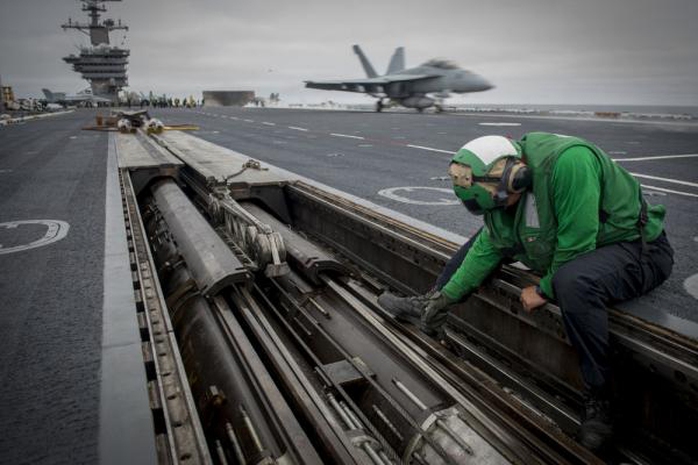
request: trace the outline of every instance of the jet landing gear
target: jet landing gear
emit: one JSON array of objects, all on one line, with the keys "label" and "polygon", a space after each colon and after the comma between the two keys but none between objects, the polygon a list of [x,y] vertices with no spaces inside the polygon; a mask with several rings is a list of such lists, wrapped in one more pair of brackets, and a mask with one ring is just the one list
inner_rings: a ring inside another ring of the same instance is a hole
[{"label": "jet landing gear", "polygon": [[376,112],[380,112],[383,110],[384,106],[382,99],[379,99],[376,104]]}]

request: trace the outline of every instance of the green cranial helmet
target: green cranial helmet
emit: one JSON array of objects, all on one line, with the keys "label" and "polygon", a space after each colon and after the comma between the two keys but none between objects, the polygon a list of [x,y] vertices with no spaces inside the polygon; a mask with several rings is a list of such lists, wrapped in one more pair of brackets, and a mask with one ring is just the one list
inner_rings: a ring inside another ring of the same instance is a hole
[{"label": "green cranial helmet", "polygon": [[489,210],[506,205],[509,194],[507,186],[507,177],[514,164],[521,160],[521,150],[518,144],[505,137],[492,135],[477,138],[467,143],[453,156],[449,170],[453,182],[455,194],[473,214],[480,215]]}]

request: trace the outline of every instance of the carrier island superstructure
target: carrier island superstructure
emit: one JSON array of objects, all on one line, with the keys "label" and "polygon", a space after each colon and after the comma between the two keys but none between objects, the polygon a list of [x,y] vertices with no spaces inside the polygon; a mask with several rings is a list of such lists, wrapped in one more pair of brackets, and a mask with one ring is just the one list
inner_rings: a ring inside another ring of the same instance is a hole
[{"label": "carrier island superstructure", "polygon": [[116,46],[110,45],[110,32],[117,30],[128,30],[128,26],[110,19],[100,21],[101,13],[107,12],[104,4],[108,1],[122,1],[120,0],[82,0],[82,10],[88,13],[90,22],[82,22],[70,20],[61,26],[64,30],[75,29],[82,32],[90,37],[90,45],[81,47],[78,54],[72,54],[62,59],[72,65],[74,71],[81,73],[83,79],[89,81],[93,95],[109,98],[116,102],[120,90],[128,84],[126,70],[130,50]]}]

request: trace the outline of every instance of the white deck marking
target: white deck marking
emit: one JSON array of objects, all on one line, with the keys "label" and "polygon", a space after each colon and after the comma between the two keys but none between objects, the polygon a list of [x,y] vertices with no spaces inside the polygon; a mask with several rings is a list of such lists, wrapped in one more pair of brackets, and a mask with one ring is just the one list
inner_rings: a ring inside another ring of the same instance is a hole
[{"label": "white deck marking", "polygon": [[23,251],[47,245],[62,239],[67,235],[70,227],[68,223],[60,220],[21,220],[19,221],[0,223],[0,228],[11,229],[17,229],[18,226],[26,224],[40,224],[46,226],[47,230],[43,237],[28,243],[7,248],[4,248],[0,243],[0,255]]},{"label": "white deck marking", "polygon": [[481,126],[509,127],[521,126],[521,123],[517,123],[499,122],[480,122],[482,123],[477,123]]},{"label": "white deck marking", "polygon": [[441,149],[423,146],[411,144],[407,144],[406,146],[412,148],[430,151],[442,153],[451,154],[451,155],[455,153],[454,151],[443,150]]},{"label": "white deck marking", "polygon": [[613,160],[617,162],[634,161],[646,161],[666,159],[683,158],[689,158],[698,157],[698,154],[684,154],[682,155],[676,155],[654,156],[641,157],[629,158],[614,158]]},{"label": "white deck marking", "polygon": [[684,185],[698,188],[698,183],[689,182],[685,181],[678,180],[647,175],[636,173],[629,173],[636,177],[644,178],[648,179],[661,181],[671,183]]},{"label": "white deck marking", "polygon": [[685,192],[677,191],[669,189],[653,186],[641,184],[642,187],[644,188],[656,190],[662,192],[672,193],[674,194],[681,195],[698,198],[698,194],[689,193]]},{"label": "white deck marking", "polygon": [[238,117],[231,116],[230,119],[236,120],[240,120],[239,119]]},{"label": "white deck marking", "polygon": [[276,126],[276,124],[271,122],[262,122],[263,125],[272,126]]},{"label": "white deck marking", "polygon": [[249,119],[248,119],[244,119],[244,122],[247,122],[252,123],[256,121]]},{"label": "white deck marking", "polygon": [[686,279],[683,284],[687,292],[693,297],[698,300],[698,274],[694,274]]},{"label": "white deck marking", "polygon": [[365,138],[361,136],[348,135],[339,133],[330,133],[331,136],[338,137],[349,138],[353,139],[364,140]]},{"label": "white deck marking", "polygon": [[309,131],[308,130],[308,129],[300,127],[290,126],[287,127],[290,129],[305,132]]},{"label": "white deck marking", "polygon": [[[404,203],[418,205],[437,205],[441,206],[454,205],[459,205],[460,201],[454,198],[453,190],[448,188],[442,188],[422,186],[405,186],[403,187],[396,187],[380,190],[378,194],[392,200]],[[398,192],[403,192],[410,193],[416,191],[435,191],[435,192],[448,194],[448,198],[442,197],[434,201],[430,201],[414,200],[395,193]]]}]

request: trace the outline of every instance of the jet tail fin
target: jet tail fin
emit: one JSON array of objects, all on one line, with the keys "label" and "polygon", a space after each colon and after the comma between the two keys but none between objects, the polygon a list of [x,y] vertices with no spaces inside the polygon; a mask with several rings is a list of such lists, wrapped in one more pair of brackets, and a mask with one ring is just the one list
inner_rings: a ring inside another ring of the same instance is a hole
[{"label": "jet tail fin", "polygon": [[371,64],[367,58],[364,54],[359,45],[353,45],[353,51],[358,55],[361,62],[362,66],[365,71],[368,78],[374,78],[378,76]]},{"label": "jet tail fin", "polygon": [[390,61],[386,74],[398,73],[404,70],[405,68],[404,47],[397,47]]},{"label": "jet tail fin", "polygon": [[52,92],[49,89],[43,88],[42,91],[45,96],[47,101],[51,104],[54,100],[54,96]]}]

